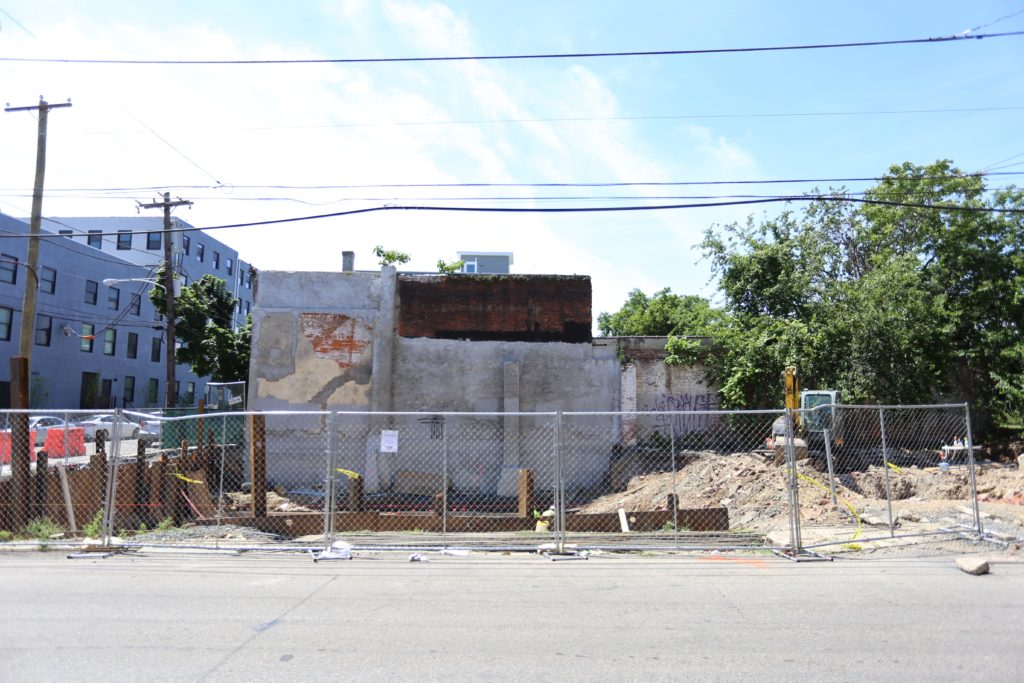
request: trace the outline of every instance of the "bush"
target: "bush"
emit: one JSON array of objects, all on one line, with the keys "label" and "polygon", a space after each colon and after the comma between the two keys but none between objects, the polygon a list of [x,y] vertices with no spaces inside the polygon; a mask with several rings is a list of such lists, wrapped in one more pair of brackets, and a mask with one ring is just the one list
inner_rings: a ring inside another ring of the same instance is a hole
[{"label": "bush", "polygon": [[0,542],[4,542],[9,541],[13,539],[13,535],[10,531],[4,530],[0,530]]},{"label": "bush", "polygon": [[30,520],[26,526],[23,532],[25,536],[43,541],[48,540],[53,536],[62,532],[62,528],[57,525],[47,517],[37,517]]},{"label": "bush", "polygon": [[98,510],[90,522],[84,525],[82,531],[86,537],[97,538],[101,536],[102,532],[102,526],[103,514],[102,510]]}]

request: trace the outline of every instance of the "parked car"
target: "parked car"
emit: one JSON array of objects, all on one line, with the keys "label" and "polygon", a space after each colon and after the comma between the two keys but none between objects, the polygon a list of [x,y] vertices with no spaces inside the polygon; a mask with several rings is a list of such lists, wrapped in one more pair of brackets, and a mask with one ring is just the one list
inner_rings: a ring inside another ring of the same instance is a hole
[{"label": "parked car", "polygon": [[[95,441],[98,434],[102,434],[104,439],[108,441],[113,431],[116,416],[112,414],[98,414],[77,422],[75,426],[83,428],[85,441]],[[122,418],[121,431],[122,438],[129,439],[140,439],[141,430],[140,425],[128,418]]]},{"label": "parked car", "polygon": [[[29,419],[29,430],[35,432],[35,446],[41,446],[45,443],[48,430],[52,428],[63,429],[74,425],[71,425],[61,418],[54,416],[31,416]],[[9,433],[12,430],[8,427],[0,431]]]}]

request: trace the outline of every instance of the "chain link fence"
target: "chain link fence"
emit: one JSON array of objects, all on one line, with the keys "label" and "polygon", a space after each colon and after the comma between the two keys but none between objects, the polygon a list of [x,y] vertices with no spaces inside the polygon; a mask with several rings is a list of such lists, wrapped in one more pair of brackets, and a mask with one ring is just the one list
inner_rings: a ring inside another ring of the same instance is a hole
[{"label": "chain link fence", "polygon": [[566,553],[587,550],[772,550],[792,556],[807,552],[855,552],[905,539],[978,539],[983,533],[969,414],[965,406],[878,407],[825,405],[809,411],[669,411],[602,413],[382,413],[329,411],[222,413],[170,417],[117,410],[104,413],[69,411],[38,416],[13,410],[0,414],[0,529],[44,543],[88,536],[105,545],[256,549],[319,549],[342,541],[357,549],[432,549],[549,550]]}]

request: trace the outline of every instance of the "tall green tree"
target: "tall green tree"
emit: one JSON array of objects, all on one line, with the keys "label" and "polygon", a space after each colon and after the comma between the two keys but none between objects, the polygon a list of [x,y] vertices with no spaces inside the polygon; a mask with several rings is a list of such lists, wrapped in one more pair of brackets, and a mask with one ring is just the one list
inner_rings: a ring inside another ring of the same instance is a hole
[{"label": "tall green tree", "polygon": [[[704,362],[709,380],[721,388],[723,405],[738,407],[773,407],[782,403],[782,369],[791,363],[799,366],[804,386],[840,389],[850,402],[910,403],[937,400],[967,400],[982,414],[993,415],[1018,410],[1024,401],[1024,194],[1018,187],[987,191],[982,176],[963,174],[946,160],[926,166],[896,165],[865,196],[869,204],[823,199],[771,218],[710,228],[701,244],[717,276],[724,301],[723,311],[704,330],[709,342],[699,347],[678,338],[669,341],[670,363]],[[627,320],[642,319],[631,313],[643,305],[620,311]]]},{"label": "tall green tree", "polygon": [[[176,361],[189,364],[192,371],[201,376],[210,376],[215,382],[247,379],[251,346],[251,318],[247,317],[245,324],[237,330],[232,329],[234,311],[237,301],[226,288],[225,281],[209,274],[182,288],[180,295],[175,300],[175,337],[183,343],[176,351]],[[166,316],[166,293],[161,287],[150,290],[150,298],[159,313]],[[164,281],[161,267],[156,274],[158,281]]]},{"label": "tall green tree", "polygon": [[601,313],[598,317],[598,327],[603,336],[628,336],[703,335],[710,324],[720,318],[720,313],[711,307],[710,303],[702,297],[691,295],[682,296],[672,293],[670,288],[664,288],[649,297],[638,289],[632,290],[622,308],[614,313]]}]

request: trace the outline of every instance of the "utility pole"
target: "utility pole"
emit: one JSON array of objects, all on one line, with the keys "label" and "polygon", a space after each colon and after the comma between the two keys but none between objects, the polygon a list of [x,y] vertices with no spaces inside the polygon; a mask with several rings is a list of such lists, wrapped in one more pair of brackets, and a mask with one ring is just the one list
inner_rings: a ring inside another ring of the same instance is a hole
[{"label": "utility pole", "polygon": [[[5,107],[6,112],[38,110],[38,127],[35,177],[27,253],[19,344],[19,355],[10,359],[11,384],[11,408],[26,410],[30,407],[29,383],[31,354],[34,338],[34,325],[38,284],[38,246],[41,227],[42,198],[44,185],[48,113],[51,108],[71,107],[71,102],[50,105],[41,97],[38,105],[25,107]],[[28,520],[31,482],[31,459],[35,446],[29,442],[28,413],[15,413],[11,420],[11,474],[13,494],[10,520],[14,529],[21,529]]]},{"label": "utility pole", "polygon": [[34,336],[34,324],[38,285],[38,254],[46,157],[47,127],[49,109],[70,107],[71,103],[48,104],[42,97],[38,105],[21,107],[5,107],[6,112],[38,111],[38,129],[35,178],[30,223],[30,230],[25,267],[27,271],[24,290],[19,342],[19,357],[12,359],[11,405],[15,408],[29,409],[28,383],[30,362]]},{"label": "utility pole", "polygon": [[175,301],[173,257],[171,243],[171,209],[178,206],[191,206],[191,201],[179,199],[173,202],[170,199],[170,192],[164,192],[163,201],[146,204],[139,204],[142,209],[163,208],[164,214],[163,244],[164,254],[164,284],[166,299],[166,332],[167,344],[165,408],[172,408],[176,406],[175,376],[176,366],[175,310],[174,305]]}]

